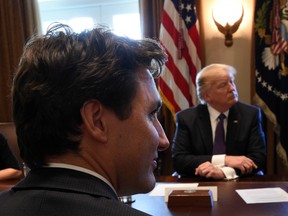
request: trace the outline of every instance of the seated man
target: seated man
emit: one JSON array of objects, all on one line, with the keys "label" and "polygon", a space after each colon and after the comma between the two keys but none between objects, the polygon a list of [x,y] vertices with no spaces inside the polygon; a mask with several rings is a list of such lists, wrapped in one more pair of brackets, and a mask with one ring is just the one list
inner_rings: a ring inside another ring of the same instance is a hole
[{"label": "seated man", "polygon": [[0,180],[4,180],[20,178],[22,176],[22,172],[18,162],[9,147],[9,145],[5,137],[0,132]]},{"label": "seated man", "polygon": [[[198,176],[206,178],[219,179],[233,179],[243,175],[253,174],[265,168],[266,160],[266,146],[261,124],[261,113],[258,107],[238,102],[238,95],[234,81],[236,70],[231,66],[220,64],[213,64],[204,68],[197,74],[196,81],[197,96],[202,103],[196,106],[179,112],[176,116],[176,129],[172,149],[173,162],[175,170],[179,174],[185,176]],[[221,113],[223,117],[223,121],[217,118]],[[217,124],[221,122],[224,124],[219,124],[219,130],[217,130]]]},{"label": "seated man", "polygon": [[169,142],[159,121],[157,115],[162,103],[154,81],[161,72],[161,68],[167,59],[167,55],[161,45],[152,39],[136,40],[114,35],[111,31],[104,28],[96,28],[78,33],[73,32],[71,28],[65,25],[59,24],[50,28],[47,34],[33,37],[26,45],[12,86],[13,112],[14,121],[18,137],[18,141],[23,159],[31,170],[25,178],[10,190],[0,194],[0,215],[18,216],[63,215],[75,216],[84,215],[132,215],[148,215],[120,202],[117,197],[149,192],[155,185],[154,171],[157,166],[158,151],[164,150],[169,147]]}]

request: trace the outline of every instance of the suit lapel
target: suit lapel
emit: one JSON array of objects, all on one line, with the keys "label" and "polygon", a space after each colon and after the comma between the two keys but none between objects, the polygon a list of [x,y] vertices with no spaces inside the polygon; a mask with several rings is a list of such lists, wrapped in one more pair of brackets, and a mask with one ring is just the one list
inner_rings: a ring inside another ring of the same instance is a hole
[{"label": "suit lapel", "polygon": [[[207,152],[211,152],[212,154],[213,148],[212,128],[211,126],[209,113],[206,105],[202,105],[200,106],[199,107],[199,122],[198,122],[201,134],[202,139],[204,142],[204,147],[206,148]],[[210,131],[210,133],[207,132]]]},{"label": "suit lapel", "polygon": [[238,133],[237,133],[239,126],[239,120],[240,122],[239,116],[237,110],[237,106],[235,105],[231,107],[229,112],[228,121],[227,129],[226,142],[227,149],[229,149],[229,146],[233,144],[237,138]]}]

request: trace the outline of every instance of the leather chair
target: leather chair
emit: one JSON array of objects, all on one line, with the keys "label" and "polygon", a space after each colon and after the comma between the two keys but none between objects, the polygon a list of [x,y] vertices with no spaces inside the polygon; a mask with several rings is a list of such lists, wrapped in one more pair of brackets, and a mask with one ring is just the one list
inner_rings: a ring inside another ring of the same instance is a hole
[{"label": "leather chair", "polygon": [[19,162],[19,166],[22,167],[23,161],[20,156],[20,151],[17,142],[17,137],[14,123],[12,122],[0,122],[0,133],[2,133],[5,137],[7,140],[9,144],[9,146],[14,155],[18,161]]}]

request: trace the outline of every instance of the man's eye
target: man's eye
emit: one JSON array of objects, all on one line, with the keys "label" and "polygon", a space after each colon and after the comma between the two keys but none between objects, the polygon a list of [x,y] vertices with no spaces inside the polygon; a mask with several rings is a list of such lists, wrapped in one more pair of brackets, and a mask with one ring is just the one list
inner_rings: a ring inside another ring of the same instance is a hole
[{"label": "man's eye", "polygon": [[156,119],[157,118],[158,110],[154,110],[154,111],[150,113],[150,118],[152,119]]},{"label": "man's eye", "polygon": [[150,114],[149,112],[149,116],[150,120],[151,120],[153,121],[158,119],[158,112],[160,111],[162,103],[160,100],[153,109],[152,107]]},{"label": "man's eye", "polygon": [[223,83],[219,85],[219,88],[223,88],[226,87],[226,83]]}]

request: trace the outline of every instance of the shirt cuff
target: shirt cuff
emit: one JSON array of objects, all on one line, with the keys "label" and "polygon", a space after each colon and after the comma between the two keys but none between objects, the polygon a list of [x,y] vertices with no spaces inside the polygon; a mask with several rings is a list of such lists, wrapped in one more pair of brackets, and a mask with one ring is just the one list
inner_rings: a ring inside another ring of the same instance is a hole
[{"label": "shirt cuff", "polygon": [[235,168],[227,167],[220,167],[220,168],[223,172],[225,176],[225,179],[230,180],[235,179],[239,177],[236,173],[237,172],[233,169]]},{"label": "shirt cuff", "polygon": [[227,155],[223,154],[219,154],[221,155],[213,155],[212,158],[211,163],[216,166],[221,166],[219,167],[225,166],[225,156]]}]

